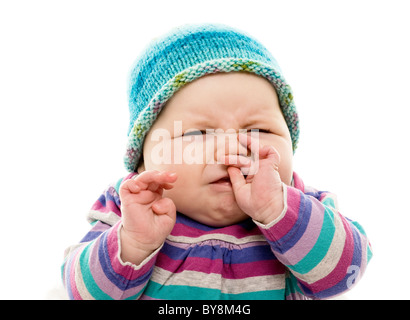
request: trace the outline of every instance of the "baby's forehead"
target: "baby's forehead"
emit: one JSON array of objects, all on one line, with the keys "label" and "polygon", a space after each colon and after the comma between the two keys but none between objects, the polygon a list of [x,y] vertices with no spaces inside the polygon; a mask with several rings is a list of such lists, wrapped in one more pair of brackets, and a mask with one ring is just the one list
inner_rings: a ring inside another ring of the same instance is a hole
[{"label": "baby's forehead", "polygon": [[230,112],[234,115],[239,116],[247,112],[264,112],[270,109],[280,109],[278,97],[275,89],[272,84],[262,77],[249,73],[234,72],[230,73],[219,73],[205,76],[185,85],[173,95],[166,104],[166,112],[171,112],[178,116],[178,113],[202,114],[211,116],[216,115],[224,111]]}]

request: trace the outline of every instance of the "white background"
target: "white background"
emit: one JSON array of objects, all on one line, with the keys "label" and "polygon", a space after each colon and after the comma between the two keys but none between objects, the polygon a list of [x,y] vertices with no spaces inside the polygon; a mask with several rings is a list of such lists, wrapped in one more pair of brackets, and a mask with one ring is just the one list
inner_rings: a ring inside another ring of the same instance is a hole
[{"label": "white background", "polygon": [[0,6],[0,135],[1,139],[0,194],[0,299],[42,299],[59,281],[64,249],[80,240],[89,228],[85,218],[88,210],[106,186],[126,173],[122,163],[128,126],[127,77],[132,64],[148,41],[176,26],[187,23],[206,22],[224,23],[246,31],[260,40],[273,52],[293,89],[301,121],[300,145],[295,155],[295,169],[306,183],[320,189],[332,191],[338,195],[342,214],[361,223],[369,236],[374,249],[374,256],[362,280],[346,297],[353,299],[378,299],[409,298],[409,191],[409,89],[410,62],[408,5],[406,1],[390,0],[356,1],[152,1],[139,1],[1,1]]}]

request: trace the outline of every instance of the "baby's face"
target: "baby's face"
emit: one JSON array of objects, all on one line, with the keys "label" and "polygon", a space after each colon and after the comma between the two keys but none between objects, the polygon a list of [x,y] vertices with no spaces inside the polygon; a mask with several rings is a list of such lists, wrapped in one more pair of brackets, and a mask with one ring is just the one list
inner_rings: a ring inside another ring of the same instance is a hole
[{"label": "baby's face", "polygon": [[293,154],[290,134],[280,108],[276,92],[272,85],[265,79],[249,73],[231,72],[233,73],[218,73],[200,78],[184,86],[169,100],[146,137],[143,150],[143,164],[138,171],[155,170],[176,172],[178,177],[173,189],[164,191],[163,196],[173,200],[178,211],[202,223],[213,226],[225,226],[239,222],[249,217],[237,206],[227,171],[227,166],[218,161],[222,155],[233,154],[250,155],[250,151],[238,143],[237,136],[238,132],[248,132],[252,129],[259,129],[257,135],[260,145],[271,145],[280,153],[279,173],[284,184],[290,184],[292,177],[292,160]]}]

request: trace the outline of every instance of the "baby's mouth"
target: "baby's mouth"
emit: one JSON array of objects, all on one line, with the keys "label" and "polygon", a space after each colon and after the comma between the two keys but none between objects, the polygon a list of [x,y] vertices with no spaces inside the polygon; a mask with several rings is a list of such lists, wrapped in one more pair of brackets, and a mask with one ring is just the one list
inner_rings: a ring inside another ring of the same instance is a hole
[{"label": "baby's mouth", "polygon": [[221,178],[211,183],[214,184],[227,185],[231,185],[231,182],[229,177],[225,177]]}]

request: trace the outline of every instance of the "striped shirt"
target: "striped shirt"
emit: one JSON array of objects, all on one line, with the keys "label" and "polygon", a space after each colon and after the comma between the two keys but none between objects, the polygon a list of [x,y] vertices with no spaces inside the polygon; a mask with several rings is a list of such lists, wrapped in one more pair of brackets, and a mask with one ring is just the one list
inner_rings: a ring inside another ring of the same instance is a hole
[{"label": "striped shirt", "polygon": [[372,253],[370,244],[361,226],[338,213],[335,196],[328,192],[322,192],[305,186],[300,178],[295,173],[292,186],[284,186],[285,207],[280,217],[268,225],[263,225],[250,219],[234,225],[216,228],[201,224],[179,213],[174,227],[164,244],[137,266],[121,260],[119,234],[121,218],[119,187],[124,180],[132,178],[133,173],[106,189],[93,206],[88,217],[93,227],[79,244],[73,245],[66,250],[62,271],[63,282],[71,299],[257,299],[324,299],[343,293],[352,287],[363,274]]}]

